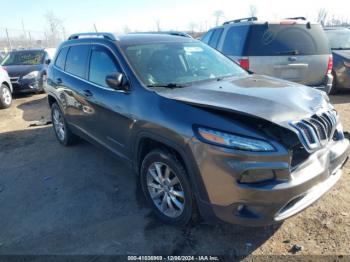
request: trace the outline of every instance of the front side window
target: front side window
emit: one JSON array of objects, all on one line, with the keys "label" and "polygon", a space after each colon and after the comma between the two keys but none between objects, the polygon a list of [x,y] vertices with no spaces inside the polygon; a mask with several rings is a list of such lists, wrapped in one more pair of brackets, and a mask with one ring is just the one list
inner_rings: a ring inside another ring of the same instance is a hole
[{"label": "front side window", "polygon": [[88,59],[88,54],[90,49],[90,45],[78,45],[74,46],[71,46],[68,52],[66,62],[65,71],[72,74],[82,78],[86,77],[85,76],[85,70]]},{"label": "front side window", "polygon": [[44,63],[45,53],[44,51],[34,51],[28,50],[30,51],[18,51],[10,52],[5,58],[1,65],[3,66],[20,65],[35,65],[42,64]]},{"label": "front side window", "polygon": [[59,68],[63,70],[65,66],[65,64],[67,53],[69,48],[67,47],[63,47],[65,48],[62,48],[57,57],[55,63],[55,65]]},{"label": "front side window", "polygon": [[189,84],[200,81],[207,81],[220,78],[232,76],[242,76],[248,74],[232,61],[214,49],[198,41],[192,42],[179,42],[157,43],[124,46],[123,49],[129,62],[136,73],[145,85],[150,86],[177,84]]},{"label": "front side window", "polygon": [[112,54],[106,49],[102,47],[94,47],[91,53],[89,73],[89,81],[99,85],[101,86],[108,87],[105,80],[107,75],[111,74],[115,74],[116,72],[120,72],[119,68],[116,65],[115,59],[114,59]]}]

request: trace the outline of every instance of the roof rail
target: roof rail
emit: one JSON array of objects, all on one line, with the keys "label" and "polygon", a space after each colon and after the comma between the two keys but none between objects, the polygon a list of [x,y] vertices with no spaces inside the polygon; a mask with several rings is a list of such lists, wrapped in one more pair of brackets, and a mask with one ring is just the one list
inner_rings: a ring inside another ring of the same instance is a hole
[{"label": "roof rail", "polygon": [[256,17],[246,17],[248,18],[243,18],[227,21],[222,24],[224,25],[232,23],[239,23],[243,21],[256,21],[259,19]]},{"label": "roof rail", "polygon": [[70,40],[82,38],[95,37],[100,38],[102,37],[108,40],[115,41],[116,41],[116,39],[114,35],[110,33],[102,32],[90,32],[86,33],[81,33],[73,34],[70,36],[69,36],[68,40]]},{"label": "roof rail", "polygon": [[308,20],[304,17],[292,17],[288,18],[284,18],[286,19],[291,20]]},{"label": "roof rail", "polygon": [[184,37],[193,38],[192,36],[185,32],[177,31],[146,31],[142,32],[132,32],[128,34],[158,34],[167,35],[180,36]]}]

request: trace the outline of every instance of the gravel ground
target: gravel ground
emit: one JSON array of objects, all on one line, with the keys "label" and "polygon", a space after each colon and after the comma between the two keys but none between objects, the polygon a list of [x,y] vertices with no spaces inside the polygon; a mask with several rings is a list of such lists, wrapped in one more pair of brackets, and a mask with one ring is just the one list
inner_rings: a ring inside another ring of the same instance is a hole
[{"label": "gravel ground", "polygon": [[[143,199],[132,172],[123,162],[104,151],[84,142],[70,148],[64,148],[57,143],[50,124],[41,126],[50,120],[45,95],[36,95],[16,99],[10,109],[0,110],[0,254],[136,254],[201,255],[206,254],[247,256],[252,259],[257,255],[338,255],[350,255],[350,225],[349,162],[345,168],[341,181],[319,201],[302,213],[278,225],[259,228],[249,228],[233,225],[208,225],[201,223],[183,228],[173,227],[161,224],[153,218]],[[331,98],[340,114],[346,131],[350,131],[350,92]],[[290,250],[294,244],[302,246],[302,250],[294,254]]]}]

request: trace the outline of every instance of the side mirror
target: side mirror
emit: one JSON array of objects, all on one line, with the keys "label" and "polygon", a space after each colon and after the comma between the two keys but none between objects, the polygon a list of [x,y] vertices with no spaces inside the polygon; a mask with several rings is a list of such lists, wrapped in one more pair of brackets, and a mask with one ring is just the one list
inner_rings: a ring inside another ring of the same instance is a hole
[{"label": "side mirror", "polygon": [[126,86],[125,79],[122,73],[118,72],[114,74],[107,75],[105,80],[107,85],[112,88],[118,90],[126,89],[125,86]]},{"label": "side mirror", "polygon": [[46,61],[45,59],[45,64],[49,65],[51,63],[51,59],[47,59]]}]

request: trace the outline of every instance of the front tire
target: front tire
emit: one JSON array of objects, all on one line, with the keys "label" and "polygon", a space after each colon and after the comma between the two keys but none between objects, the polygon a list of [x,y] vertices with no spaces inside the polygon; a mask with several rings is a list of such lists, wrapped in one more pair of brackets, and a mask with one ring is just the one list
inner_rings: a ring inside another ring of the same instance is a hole
[{"label": "front tire", "polygon": [[147,154],[142,163],[140,172],[141,186],[147,201],[152,208],[155,215],[162,221],[168,224],[175,225],[184,225],[188,224],[195,212],[195,203],[193,195],[186,171],[183,166],[178,160],[175,155],[164,149],[156,149]]},{"label": "front tire", "polygon": [[0,87],[0,109],[10,108],[9,107],[11,106],[12,102],[12,96],[10,88],[7,85],[3,84]]},{"label": "front tire", "polygon": [[64,116],[60,108],[57,103],[53,103],[51,107],[51,114],[53,127],[58,141],[64,146],[69,146],[74,144],[78,141],[78,137],[70,131],[70,130],[64,118]]}]

